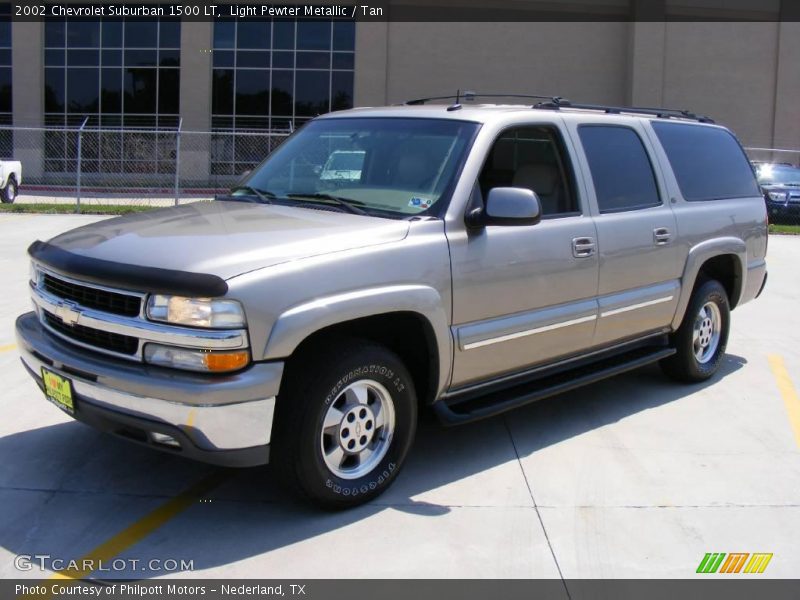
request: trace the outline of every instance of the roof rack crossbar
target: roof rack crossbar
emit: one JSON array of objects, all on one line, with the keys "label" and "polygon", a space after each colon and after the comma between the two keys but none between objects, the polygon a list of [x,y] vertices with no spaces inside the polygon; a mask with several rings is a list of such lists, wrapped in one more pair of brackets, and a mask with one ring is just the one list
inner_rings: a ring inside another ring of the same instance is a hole
[{"label": "roof rack crossbar", "polygon": [[434,97],[420,98],[406,101],[402,104],[409,105],[423,105],[428,102],[442,100],[454,100],[458,102],[462,99],[467,101],[471,101],[478,97],[487,98],[520,98],[538,100],[546,100],[556,102],[564,100],[557,96],[545,95],[506,94],[498,93],[480,93],[469,91],[465,91],[452,95]]}]

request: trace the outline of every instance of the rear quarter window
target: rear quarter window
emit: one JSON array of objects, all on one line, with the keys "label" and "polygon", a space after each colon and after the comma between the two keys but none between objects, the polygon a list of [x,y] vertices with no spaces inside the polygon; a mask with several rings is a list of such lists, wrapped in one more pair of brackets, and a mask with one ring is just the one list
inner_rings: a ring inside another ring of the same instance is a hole
[{"label": "rear quarter window", "polygon": [[688,201],[703,201],[750,197],[760,197],[761,193],[752,168],[740,144],[730,132],[724,129],[684,124],[653,122],[652,126],[667,156],[683,196]]}]

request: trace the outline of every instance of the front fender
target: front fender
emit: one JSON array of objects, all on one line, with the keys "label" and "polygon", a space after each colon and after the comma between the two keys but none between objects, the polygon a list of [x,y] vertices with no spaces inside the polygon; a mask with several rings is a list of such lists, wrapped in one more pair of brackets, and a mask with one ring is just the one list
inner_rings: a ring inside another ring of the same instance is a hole
[{"label": "front fender", "polygon": [[412,312],[422,315],[430,325],[435,337],[439,359],[437,395],[445,389],[449,381],[453,343],[443,300],[438,291],[431,287],[420,285],[393,285],[356,290],[323,297],[294,306],[280,314],[270,332],[264,354],[266,360],[289,357],[308,336],[327,327],[366,317],[396,312]]},{"label": "front fender", "polygon": [[747,248],[744,241],[735,237],[722,237],[704,241],[690,248],[681,281],[681,293],[672,322],[673,330],[677,329],[682,321],[702,265],[708,260],[716,256],[725,255],[733,255],[737,257],[737,275],[733,292],[730,299],[731,306],[735,306],[738,302],[745,284],[745,279],[747,271]]}]

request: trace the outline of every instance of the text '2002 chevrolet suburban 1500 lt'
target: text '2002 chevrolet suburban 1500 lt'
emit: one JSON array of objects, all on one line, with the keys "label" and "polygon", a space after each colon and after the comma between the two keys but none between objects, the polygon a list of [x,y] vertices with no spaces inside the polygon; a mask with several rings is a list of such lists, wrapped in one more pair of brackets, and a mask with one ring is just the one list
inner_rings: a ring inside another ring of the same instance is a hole
[{"label": "text '2002 chevrolet suburban 1500 lt'", "polygon": [[[689,112],[579,105],[555,98],[530,106],[411,103],[402,106],[348,110],[318,117],[296,132],[224,198],[98,222],[31,245],[30,287],[35,310],[18,318],[17,333],[23,363],[49,399],[80,421],[153,447],[221,465],[250,466],[270,462],[288,484],[321,505],[345,508],[376,497],[396,478],[413,440],[418,408],[431,407],[445,424],[468,422],[655,361],[675,380],[702,381],[716,372],[726,349],[731,309],[758,296],[766,280],[767,229],[765,203],[748,160],[733,133]],[[331,156],[348,164],[330,177]]]}]

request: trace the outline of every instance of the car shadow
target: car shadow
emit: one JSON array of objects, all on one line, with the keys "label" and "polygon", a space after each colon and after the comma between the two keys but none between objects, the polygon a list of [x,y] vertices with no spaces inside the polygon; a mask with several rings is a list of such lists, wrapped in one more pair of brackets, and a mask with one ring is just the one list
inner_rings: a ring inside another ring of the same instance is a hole
[{"label": "car shadow", "polygon": [[[442,428],[428,410],[421,413],[416,441],[404,469],[388,492],[364,506],[340,512],[323,511],[288,496],[278,485],[269,466],[239,470],[211,467],[145,448],[94,431],[76,422],[66,422],[0,437],[0,490],[38,490],[52,494],[51,502],[58,503],[59,493],[89,495],[97,515],[125,498],[131,505],[157,506],[203,478],[221,474],[225,481],[201,500],[126,552],[133,557],[167,556],[172,559],[192,561],[194,571],[227,565],[286,547],[348,526],[360,527],[378,513],[393,511],[421,517],[438,518],[461,506],[532,506],[532,501],[523,482],[507,483],[522,476],[516,461],[553,445],[631,416],[682,399],[729,376],[748,362],[740,356],[727,355],[718,375],[709,382],[687,386],[674,383],[662,376],[656,366],[646,367],[485,420],[455,428]],[[56,510],[38,515],[35,522],[2,523],[15,511],[7,511],[0,519],[0,545],[13,554],[29,554],[41,548],[43,542],[36,543],[37,532],[50,530],[49,519],[65,519],[64,513]],[[104,521],[111,534],[130,526],[133,511],[121,513],[111,527]],[[114,578],[145,578],[159,576],[164,572],[115,572]],[[74,536],[85,536],[91,529],[91,516],[81,515],[89,524],[75,530]],[[63,543],[80,557],[83,551],[77,537],[74,546],[68,538]],[[519,443],[516,432],[524,433],[524,443]]]}]

